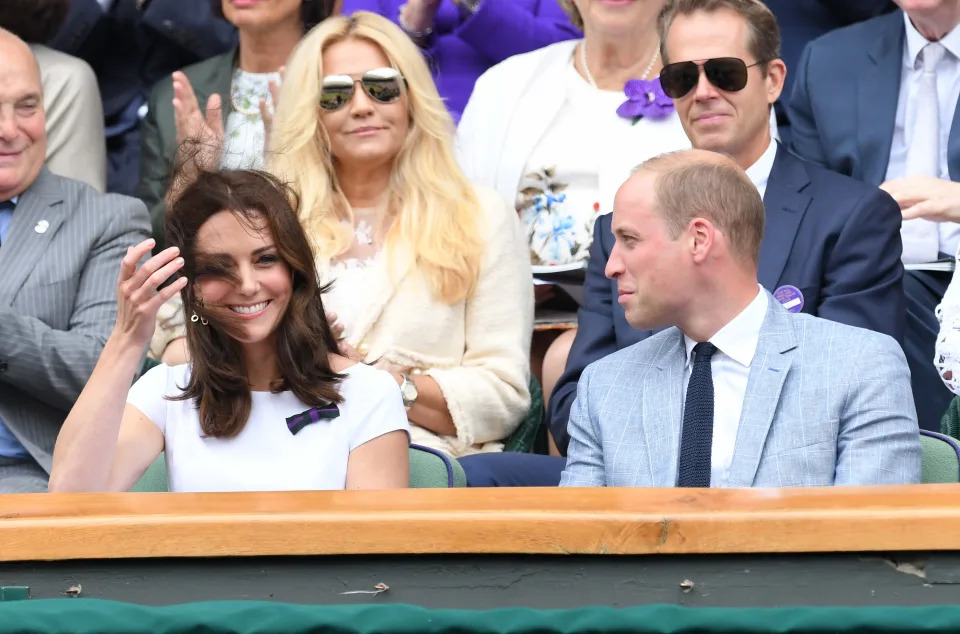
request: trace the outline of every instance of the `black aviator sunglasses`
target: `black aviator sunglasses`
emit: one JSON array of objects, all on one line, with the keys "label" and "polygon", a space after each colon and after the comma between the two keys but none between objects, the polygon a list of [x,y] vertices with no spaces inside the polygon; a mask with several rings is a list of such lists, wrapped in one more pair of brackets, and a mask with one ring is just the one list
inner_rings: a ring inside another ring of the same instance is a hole
[{"label": "black aviator sunglasses", "polygon": [[355,79],[349,75],[330,75],[323,78],[319,101],[320,107],[327,111],[335,111],[341,108],[349,102],[353,96],[357,82],[359,82],[366,95],[377,102],[386,104],[395,102],[400,98],[405,80],[398,70],[393,68],[377,68],[365,72],[360,79]]},{"label": "black aviator sunglasses", "polygon": [[746,86],[748,79],[748,69],[766,62],[758,61],[748,65],[741,59],[733,57],[719,57],[705,60],[701,65],[693,61],[687,61],[672,63],[664,66],[660,73],[661,84],[664,94],[673,99],[680,99],[689,93],[699,81],[701,66],[708,81],[717,88],[726,92],[736,92],[741,90]]}]

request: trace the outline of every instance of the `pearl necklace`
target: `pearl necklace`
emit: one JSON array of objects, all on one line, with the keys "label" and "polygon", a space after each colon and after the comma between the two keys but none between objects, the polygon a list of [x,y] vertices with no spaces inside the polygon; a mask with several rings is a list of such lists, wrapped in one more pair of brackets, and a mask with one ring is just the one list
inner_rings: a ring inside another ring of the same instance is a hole
[{"label": "pearl necklace", "polygon": [[[590,85],[595,89],[599,89],[588,67],[586,53],[585,41],[582,41],[580,45],[580,62],[587,80]],[[646,80],[659,57],[659,42],[653,56],[645,69],[641,79]]]}]

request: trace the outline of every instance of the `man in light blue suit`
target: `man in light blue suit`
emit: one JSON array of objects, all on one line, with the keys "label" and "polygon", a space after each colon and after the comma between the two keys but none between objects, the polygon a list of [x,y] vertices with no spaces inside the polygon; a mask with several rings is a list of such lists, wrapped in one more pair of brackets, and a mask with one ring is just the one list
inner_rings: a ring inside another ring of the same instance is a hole
[{"label": "man in light blue suit", "polygon": [[910,366],[921,427],[935,430],[952,394],[943,387],[932,363],[939,326],[934,312],[950,280],[949,272],[934,270],[929,261],[952,258],[960,244],[960,223],[934,223],[911,215],[907,208],[936,196],[941,182],[960,181],[960,20],[960,0],[896,0],[901,10],[826,34],[810,43],[801,56],[789,108],[792,131],[791,149],[802,158],[888,190],[906,211],[902,229],[904,262],[910,269],[904,277],[907,319],[904,347]]},{"label": "man in light blue suit", "polygon": [[789,313],[787,295],[775,298],[757,283],[757,264],[765,217],[763,200],[745,173],[728,157],[698,149],[664,155],[645,162],[616,194],[612,224],[615,241],[605,273],[617,283],[618,299],[631,326],[640,330],[672,327],[589,365],[580,379],[568,426],[571,438],[561,486],[768,487],[920,483],[921,448],[907,365],[897,341],[886,335],[800,313]]}]

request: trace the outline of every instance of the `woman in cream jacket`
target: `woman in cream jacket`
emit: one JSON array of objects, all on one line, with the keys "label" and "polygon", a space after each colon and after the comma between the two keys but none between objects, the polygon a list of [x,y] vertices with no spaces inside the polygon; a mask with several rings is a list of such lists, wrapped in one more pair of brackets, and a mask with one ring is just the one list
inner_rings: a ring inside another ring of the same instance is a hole
[{"label": "woman in cream jacket", "polygon": [[516,214],[494,192],[472,186],[457,168],[452,149],[453,124],[417,48],[395,24],[374,14],[359,11],[352,16],[330,18],[305,37],[288,62],[272,131],[270,169],[293,183],[299,191],[302,221],[314,242],[321,279],[332,284],[323,301],[344,327],[344,347],[360,360],[392,372],[408,407],[412,441],[456,456],[499,450],[526,414],[529,404],[529,349],[532,326],[532,291],[530,266]]}]

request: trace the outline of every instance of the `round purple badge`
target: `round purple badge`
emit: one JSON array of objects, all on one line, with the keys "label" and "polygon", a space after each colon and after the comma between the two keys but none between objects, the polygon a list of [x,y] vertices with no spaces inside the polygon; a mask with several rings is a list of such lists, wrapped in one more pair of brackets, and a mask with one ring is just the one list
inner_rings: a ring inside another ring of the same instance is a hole
[{"label": "round purple badge", "polygon": [[796,286],[786,285],[776,289],[773,294],[775,298],[781,305],[785,309],[793,313],[798,313],[802,310],[804,303],[804,298],[801,292]]}]

